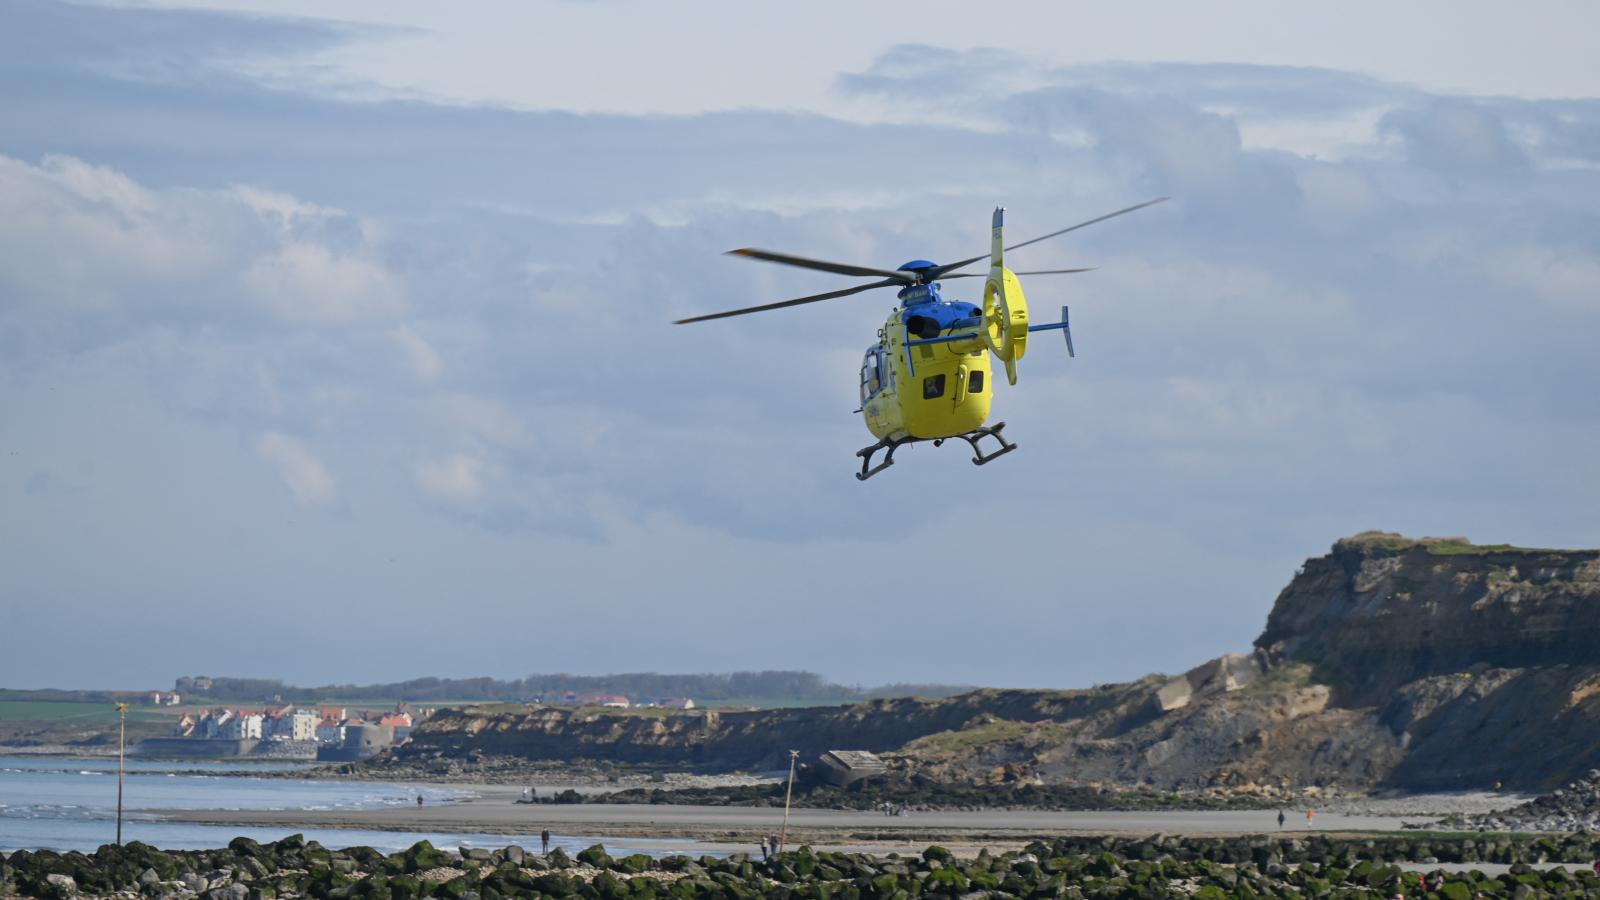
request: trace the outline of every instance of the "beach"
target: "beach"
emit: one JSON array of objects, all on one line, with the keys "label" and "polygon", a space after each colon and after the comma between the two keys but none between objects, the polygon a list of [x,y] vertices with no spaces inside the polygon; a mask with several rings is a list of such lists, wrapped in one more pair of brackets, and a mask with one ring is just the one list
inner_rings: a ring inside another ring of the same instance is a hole
[{"label": "beach", "polygon": [[[636,846],[644,839],[688,840],[743,848],[783,829],[783,812],[781,808],[724,806],[519,803],[519,788],[480,785],[472,796],[451,802],[412,807],[341,810],[212,810],[152,811],[169,820],[201,824],[294,830],[300,828],[411,831],[453,831],[523,836],[542,831],[626,837]],[[921,847],[934,840],[987,845],[993,847],[1018,846],[1040,837],[1072,833],[1225,835],[1277,831],[1276,810],[1162,811],[916,811],[893,817],[870,811],[793,809],[789,818],[790,842],[835,847]],[[1314,832],[1397,830],[1417,817],[1318,812]],[[1285,832],[1305,831],[1303,811],[1288,820]]]}]

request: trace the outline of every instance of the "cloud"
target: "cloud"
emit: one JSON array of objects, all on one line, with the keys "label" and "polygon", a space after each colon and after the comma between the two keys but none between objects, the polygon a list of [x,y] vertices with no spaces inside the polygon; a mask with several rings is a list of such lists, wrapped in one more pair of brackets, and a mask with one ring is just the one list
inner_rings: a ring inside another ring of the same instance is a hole
[{"label": "cloud", "polygon": [[276,469],[280,477],[298,502],[310,505],[325,504],[333,499],[336,491],[334,478],[324,465],[298,439],[276,432],[267,432],[257,440],[258,454]]},{"label": "cloud", "polygon": [[151,189],[113,168],[62,155],[47,155],[37,166],[0,154],[0,287],[49,317],[112,316],[114,321],[163,319],[226,326],[239,324],[242,318],[263,317],[285,325],[323,327],[394,317],[406,309],[403,283],[347,214],[283,198],[248,190]]},{"label": "cloud", "polygon": [[437,351],[408,325],[402,324],[391,330],[390,335],[406,357],[417,377],[425,381],[430,381],[438,377],[443,368],[443,363]]},{"label": "cloud", "polygon": [[449,502],[462,503],[475,500],[482,496],[484,488],[485,466],[483,462],[465,454],[456,454],[445,459],[421,463],[416,467],[415,476],[418,484],[426,494],[433,498]]},{"label": "cloud", "polygon": [[330,325],[344,324],[370,318],[394,316],[404,310],[398,281],[382,265],[374,260],[337,255],[326,246],[306,241],[287,241],[271,252],[256,259],[241,275],[242,285],[255,295],[261,305],[285,322]]},{"label": "cloud", "polygon": [[1450,171],[1469,171],[1515,173],[1527,164],[1525,153],[1512,138],[1500,116],[1489,106],[1457,98],[1440,98],[1418,105],[1397,109],[1385,115],[1379,123],[1380,132],[1400,139],[1410,160],[1426,167]]}]

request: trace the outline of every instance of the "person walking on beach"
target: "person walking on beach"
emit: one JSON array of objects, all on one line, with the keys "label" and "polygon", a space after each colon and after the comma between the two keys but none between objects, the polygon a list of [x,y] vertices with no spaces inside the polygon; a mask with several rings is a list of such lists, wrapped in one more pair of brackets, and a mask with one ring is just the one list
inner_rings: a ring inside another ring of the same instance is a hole
[{"label": "person walking on beach", "polygon": [[1281,831],[1284,826],[1286,819],[1286,815],[1283,809],[1278,810],[1277,819],[1278,827]]},{"label": "person walking on beach", "polygon": [[424,804],[424,799],[423,795],[419,793],[416,798],[416,804],[418,809],[421,810]]},{"label": "person walking on beach", "polygon": [[1313,821],[1315,813],[1314,809],[1308,808],[1306,814],[1306,818],[1307,828],[1309,829],[1313,828]]},{"label": "person walking on beach", "polygon": [[548,829],[541,830],[541,836],[542,852],[543,856],[548,857],[549,851],[549,845],[551,836]]}]

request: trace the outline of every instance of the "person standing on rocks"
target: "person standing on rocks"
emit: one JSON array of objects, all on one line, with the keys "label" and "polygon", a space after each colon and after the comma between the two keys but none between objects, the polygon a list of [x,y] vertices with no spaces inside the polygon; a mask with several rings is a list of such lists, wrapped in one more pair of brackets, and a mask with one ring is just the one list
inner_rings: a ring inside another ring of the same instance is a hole
[{"label": "person standing on rocks", "polygon": [[550,833],[548,829],[541,830],[541,836],[542,852],[543,856],[548,857],[549,851],[549,845],[551,837]]}]

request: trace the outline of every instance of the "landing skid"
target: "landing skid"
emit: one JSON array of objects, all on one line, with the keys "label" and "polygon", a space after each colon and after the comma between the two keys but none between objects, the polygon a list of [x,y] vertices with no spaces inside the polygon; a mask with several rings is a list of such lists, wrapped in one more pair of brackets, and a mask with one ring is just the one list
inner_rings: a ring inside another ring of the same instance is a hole
[{"label": "landing skid", "polygon": [[[1008,442],[1001,433],[1005,425],[1004,421],[991,426],[981,427],[965,433],[944,438],[930,439],[935,448],[941,446],[945,441],[958,438],[966,441],[972,448],[974,455],[972,462],[981,466],[1017,448],[1017,444]],[[863,460],[861,471],[854,476],[861,482],[893,465],[895,452],[899,447],[929,440],[908,437],[899,439],[884,438],[875,444],[857,451],[856,455]],[[978,442],[985,437],[992,437],[1000,444],[999,449],[986,454]],[[881,462],[874,466],[872,460],[879,450],[886,450]]]}]

